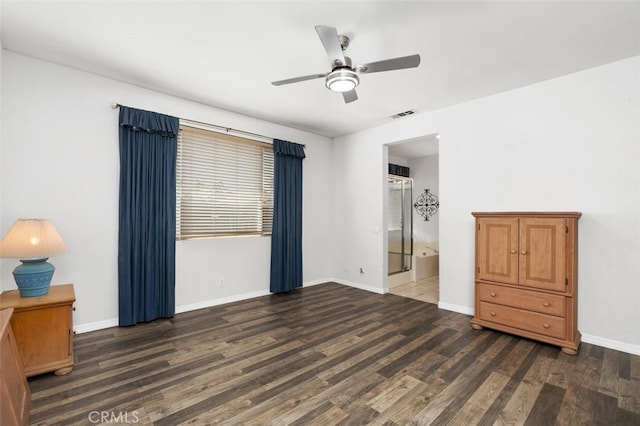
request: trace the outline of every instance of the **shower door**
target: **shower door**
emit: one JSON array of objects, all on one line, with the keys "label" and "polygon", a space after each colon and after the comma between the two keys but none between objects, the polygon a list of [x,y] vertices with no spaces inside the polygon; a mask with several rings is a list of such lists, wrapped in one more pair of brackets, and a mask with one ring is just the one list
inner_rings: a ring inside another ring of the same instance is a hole
[{"label": "shower door", "polygon": [[412,266],[412,179],[398,176],[389,175],[388,182],[388,272],[389,275],[411,270]]}]

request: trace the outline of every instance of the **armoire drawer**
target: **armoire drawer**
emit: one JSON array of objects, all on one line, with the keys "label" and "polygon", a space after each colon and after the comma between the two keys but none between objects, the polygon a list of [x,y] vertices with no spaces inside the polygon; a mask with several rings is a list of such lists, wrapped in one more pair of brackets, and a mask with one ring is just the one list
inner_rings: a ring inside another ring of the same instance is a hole
[{"label": "armoire drawer", "polygon": [[478,283],[477,288],[479,300],[491,303],[514,307],[546,314],[565,317],[565,297],[562,296],[528,290],[483,283]]},{"label": "armoire drawer", "polygon": [[481,320],[492,322],[499,324],[561,339],[565,339],[565,319],[561,317],[553,316],[525,310],[481,301],[479,305],[480,309],[479,316]]}]

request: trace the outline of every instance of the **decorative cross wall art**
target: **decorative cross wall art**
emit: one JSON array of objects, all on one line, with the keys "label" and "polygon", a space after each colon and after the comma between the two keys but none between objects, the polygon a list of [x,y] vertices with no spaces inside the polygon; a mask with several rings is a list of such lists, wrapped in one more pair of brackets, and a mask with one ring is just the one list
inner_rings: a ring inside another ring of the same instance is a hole
[{"label": "decorative cross wall art", "polygon": [[426,188],[417,198],[414,207],[419,215],[423,217],[425,221],[429,221],[429,219],[437,213],[439,206],[439,202],[437,196],[431,193],[430,189]]}]

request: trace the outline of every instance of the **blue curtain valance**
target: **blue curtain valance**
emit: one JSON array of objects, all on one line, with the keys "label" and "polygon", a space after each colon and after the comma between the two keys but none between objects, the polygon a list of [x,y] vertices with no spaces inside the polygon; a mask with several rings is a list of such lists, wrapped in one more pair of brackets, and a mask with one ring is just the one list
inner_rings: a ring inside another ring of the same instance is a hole
[{"label": "blue curtain valance", "polygon": [[273,139],[273,150],[275,155],[287,156],[291,157],[302,158],[306,157],[304,150],[304,145],[277,139]]},{"label": "blue curtain valance", "polygon": [[135,132],[144,132],[162,135],[163,136],[177,136],[179,128],[179,120],[174,117],[158,113],[121,106],[120,109],[120,127],[126,128]]}]

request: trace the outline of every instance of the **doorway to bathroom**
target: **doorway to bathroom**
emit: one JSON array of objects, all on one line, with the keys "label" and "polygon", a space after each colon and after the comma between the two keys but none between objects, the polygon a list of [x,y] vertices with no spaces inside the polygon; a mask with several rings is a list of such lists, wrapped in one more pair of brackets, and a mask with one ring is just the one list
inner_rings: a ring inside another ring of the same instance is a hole
[{"label": "doorway to bathroom", "polygon": [[[387,179],[387,198],[388,270],[387,282],[390,293],[431,303],[437,304],[439,300],[440,285],[439,272],[439,157],[439,136],[436,134],[388,145],[388,161],[391,165],[390,171],[402,170],[405,176],[399,177],[390,173]],[[411,193],[409,197],[407,189],[410,181]]]}]

